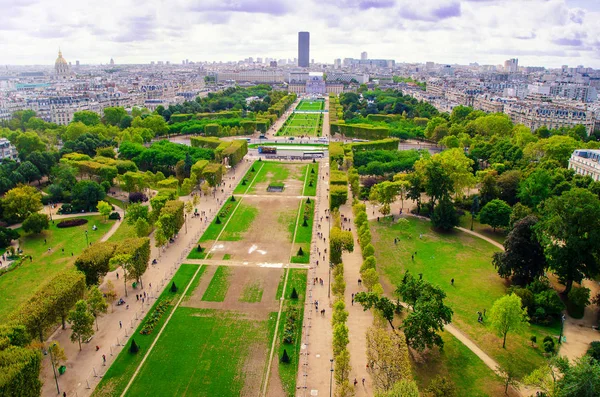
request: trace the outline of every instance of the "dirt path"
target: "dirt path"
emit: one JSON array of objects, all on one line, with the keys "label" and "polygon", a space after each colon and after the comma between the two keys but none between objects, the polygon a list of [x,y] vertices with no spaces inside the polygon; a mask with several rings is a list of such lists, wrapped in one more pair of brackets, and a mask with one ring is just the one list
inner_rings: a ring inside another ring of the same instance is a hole
[{"label": "dirt path", "polygon": [[[70,342],[70,329],[63,330],[59,328],[51,337],[49,341],[57,340],[64,349],[68,359],[66,363],[67,371],[59,379],[61,394],[64,390],[70,397],[76,395],[80,397],[89,396],[98,383],[133,331],[172,277],[180,263],[187,263],[185,258],[219,209],[216,198],[224,200],[229,197],[239,178],[243,177],[251,164],[252,160],[243,162],[234,170],[230,170],[224,178],[224,193],[218,192],[215,199],[211,196],[202,198],[197,210],[206,212],[210,219],[206,221],[194,217],[188,223],[188,234],[181,230],[177,239],[164,250],[159,257],[159,251],[154,245],[154,240],[151,235],[151,258],[158,258],[158,264],[149,266],[143,278],[146,292],[149,298],[143,303],[136,300],[134,295],[141,290],[134,291],[129,285],[129,296],[125,297],[122,278],[117,281],[116,274],[123,274],[121,269],[108,273],[104,279],[103,287],[108,280],[112,281],[119,298],[123,297],[129,305],[129,309],[123,306],[114,307],[105,315],[98,319],[99,329],[90,343],[84,346],[81,352],[76,344]],[[56,396],[56,388],[51,367],[46,356],[41,375],[43,381],[42,396]],[[102,355],[106,356],[107,362],[105,367],[102,362]],[[94,350],[94,346],[100,346],[99,351]],[[233,188],[227,188],[230,182]]]},{"label": "dirt path", "polygon": [[[352,194],[350,190],[347,203],[340,207],[340,214],[351,220],[347,222],[342,222],[342,225],[345,230],[351,229],[355,241],[353,253],[343,253],[342,257],[342,261],[344,265],[344,278],[346,282],[345,302],[349,315],[347,321],[347,325],[349,329],[349,341],[348,350],[350,354],[350,365],[351,365],[350,380],[351,384],[355,378],[359,382],[355,389],[356,396],[360,397],[373,395],[373,387],[372,380],[366,369],[367,362],[366,351],[366,331],[373,323],[373,316],[370,310],[364,311],[360,304],[354,304],[353,299],[353,294],[360,292],[367,292],[366,288],[358,285],[358,279],[360,279],[360,268],[363,262],[361,250],[358,240],[357,232],[352,220],[354,218],[351,207],[352,199]],[[364,386],[361,379],[365,379]]]}]

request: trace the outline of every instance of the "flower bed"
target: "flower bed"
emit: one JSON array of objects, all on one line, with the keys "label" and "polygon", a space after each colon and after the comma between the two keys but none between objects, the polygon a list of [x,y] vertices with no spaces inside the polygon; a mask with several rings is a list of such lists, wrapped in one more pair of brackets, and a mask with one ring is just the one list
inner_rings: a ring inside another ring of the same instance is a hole
[{"label": "flower bed", "polygon": [[77,218],[79,219],[67,219],[62,221],[57,224],[57,228],[65,228],[79,226],[88,223],[88,219]]},{"label": "flower bed", "polygon": [[152,333],[156,325],[159,321],[162,316],[167,310],[170,305],[170,300],[164,300],[159,302],[155,309],[146,319],[144,325],[140,331],[140,334],[145,335]]},{"label": "flower bed", "polygon": [[220,217],[223,218],[227,218],[229,215],[234,206],[234,204],[232,204],[228,203],[228,204],[224,206],[219,214]]}]

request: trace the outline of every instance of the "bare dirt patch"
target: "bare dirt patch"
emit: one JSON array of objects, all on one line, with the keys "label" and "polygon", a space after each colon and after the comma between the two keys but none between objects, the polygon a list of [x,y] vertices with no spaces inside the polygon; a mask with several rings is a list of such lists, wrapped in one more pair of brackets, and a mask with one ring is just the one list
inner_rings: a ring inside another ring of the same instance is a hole
[{"label": "bare dirt patch", "polygon": [[253,187],[255,194],[267,194],[275,196],[297,196],[302,195],[304,184],[304,173],[306,165],[297,163],[291,163],[287,164],[278,164],[279,167],[288,168],[289,172],[288,176],[284,182],[286,188],[281,192],[267,192],[268,187],[275,177],[274,173],[270,172],[266,173],[266,180],[261,182],[256,183]]},{"label": "bare dirt patch", "polygon": [[[274,196],[271,200],[263,197],[247,197],[243,199],[245,203],[249,204],[259,209],[258,213],[248,230],[244,233],[240,241],[218,241],[211,251],[214,257],[221,257],[228,253],[231,259],[241,261],[265,263],[288,263],[291,249],[290,226],[291,222],[295,222],[295,218],[288,216],[292,211],[298,211],[298,199]],[[279,219],[289,219],[289,222],[283,222]],[[235,222],[235,213],[230,222]]]}]

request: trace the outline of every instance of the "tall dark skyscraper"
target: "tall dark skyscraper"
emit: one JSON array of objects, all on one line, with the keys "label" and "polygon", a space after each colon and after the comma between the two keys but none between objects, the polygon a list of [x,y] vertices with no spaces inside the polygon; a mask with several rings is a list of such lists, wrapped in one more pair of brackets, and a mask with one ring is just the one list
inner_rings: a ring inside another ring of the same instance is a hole
[{"label": "tall dark skyscraper", "polygon": [[310,61],[310,32],[298,32],[298,67],[309,67]]}]

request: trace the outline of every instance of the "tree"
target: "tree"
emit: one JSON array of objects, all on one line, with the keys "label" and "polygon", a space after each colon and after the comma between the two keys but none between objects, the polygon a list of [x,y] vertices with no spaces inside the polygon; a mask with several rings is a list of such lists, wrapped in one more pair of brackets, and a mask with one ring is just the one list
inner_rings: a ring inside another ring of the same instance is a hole
[{"label": "tree", "polygon": [[6,248],[10,246],[12,241],[18,239],[20,236],[19,232],[13,229],[6,228],[4,227],[0,227],[0,248]]},{"label": "tree", "polygon": [[408,348],[404,339],[399,336],[397,332],[393,330],[389,331],[385,329],[377,327],[371,327],[367,330],[366,337],[366,351],[368,367],[368,371],[372,378],[375,391],[386,392],[391,390],[397,382],[412,378],[410,362],[408,354]]},{"label": "tree", "polygon": [[27,182],[39,181],[42,177],[41,173],[37,167],[33,163],[29,161],[24,161],[20,165],[15,172],[20,173]]},{"label": "tree", "polygon": [[417,172],[422,175],[423,184],[425,191],[430,198],[431,210],[433,211],[437,202],[444,198],[449,197],[454,191],[454,187],[453,182],[449,175],[444,168],[444,166],[440,160],[434,157],[429,159],[422,159],[417,161],[414,166],[416,171]]},{"label": "tree", "polygon": [[517,196],[521,201],[524,204],[530,207],[535,208],[550,195],[550,188],[552,181],[550,174],[545,169],[538,169],[533,172],[524,180],[522,180],[519,186],[519,192]]},{"label": "tree", "polygon": [[138,218],[138,219],[135,224],[136,236],[139,237],[144,237],[148,236],[150,230],[150,226],[145,218]]},{"label": "tree", "polygon": [[330,258],[331,262],[335,265],[342,263],[341,257],[343,251],[352,252],[354,247],[354,239],[352,233],[347,231],[343,231],[338,227],[332,227],[330,234]]},{"label": "tree", "polygon": [[374,397],[419,397],[420,395],[419,390],[414,380],[410,379],[403,379],[398,382],[396,382],[390,390],[385,392],[376,393]]},{"label": "tree", "polygon": [[373,308],[379,311],[383,318],[387,320],[392,329],[396,329],[393,324],[394,315],[401,312],[402,308],[398,303],[395,303],[385,296],[381,296],[374,292],[360,292],[355,294],[354,300],[361,305],[365,311]]},{"label": "tree", "polygon": [[378,184],[372,187],[370,193],[370,197],[369,197],[371,201],[383,205],[379,210],[383,215],[388,215],[390,212],[390,204],[393,203],[400,192],[401,182],[392,182],[386,181]]},{"label": "tree", "polygon": [[87,302],[90,312],[94,317],[96,321],[96,330],[98,330],[98,322],[97,317],[102,313],[106,313],[107,311],[108,305],[101,291],[95,285],[90,288],[88,293]]},{"label": "tree", "polygon": [[98,211],[105,219],[106,220],[112,211],[112,205],[107,202],[103,201],[99,201],[97,207]]},{"label": "tree", "polygon": [[497,180],[497,184],[499,191],[499,198],[507,203],[512,206],[516,204],[518,190],[521,179],[521,172],[517,170],[512,170],[503,173],[499,176]]},{"label": "tree", "polygon": [[51,364],[54,368],[59,367],[61,363],[67,361],[67,358],[63,348],[60,345],[58,341],[52,341],[47,348],[50,354],[49,353]]},{"label": "tree", "polygon": [[543,216],[536,228],[538,238],[545,248],[545,254],[550,267],[557,275],[562,283],[566,286],[565,293],[570,291],[574,282],[581,282],[583,278],[593,278],[599,273],[600,243],[600,200],[597,196],[585,189],[575,188],[565,192],[561,196],[550,198],[545,204],[543,210]]},{"label": "tree", "polygon": [[518,387],[519,383],[517,379],[518,373],[518,369],[516,360],[514,356],[509,356],[507,362],[499,366],[500,373],[505,385],[505,394],[508,395],[508,386]]},{"label": "tree", "polygon": [[142,219],[148,221],[149,217],[149,211],[148,206],[143,205],[140,203],[129,204],[125,218],[128,224],[132,225],[136,223],[139,219]]},{"label": "tree", "polygon": [[81,345],[82,340],[86,340],[94,334],[93,326],[94,320],[94,316],[89,312],[87,304],[85,300],[79,300],[75,305],[75,309],[69,313],[68,320],[71,325],[72,332],[71,337],[71,342],[78,342],[79,344],[80,351],[82,350]]},{"label": "tree", "polygon": [[38,151],[42,152],[46,150],[46,145],[38,135],[34,132],[29,132],[29,131],[18,135],[17,140],[16,138],[15,146],[21,158],[25,158],[34,151]]},{"label": "tree", "polygon": [[91,111],[87,111],[79,111],[74,113],[72,122],[80,122],[88,126],[94,126],[100,124],[100,116],[95,112]]},{"label": "tree", "polygon": [[2,201],[3,212],[3,217],[13,222],[17,222],[25,220],[30,214],[35,213],[42,209],[41,194],[33,187],[25,185],[18,185],[18,186],[8,191],[5,195]]},{"label": "tree", "polygon": [[23,230],[26,232],[30,232],[36,234],[40,233],[44,230],[49,228],[49,219],[48,215],[40,213],[31,213],[25,220],[22,225]]},{"label": "tree", "polygon": [[101,185],[96,182],[88,180],[83,180],[76,183],[72,191],[72,199],[73,205],[76,211],[92,211],[96,209],[99,201],[103,200],[105,198],[106,194]]},{"label": "tree", "polygon": [[406,272],[401,283],[395,291],[397,295],[401,296],[403,300],[411,306],[413,310],[403,322],[402,327],[405,334],[408,345],[417,350],[421,351],[428,347],[437,346],[443,349],[443,339],[437,334],[443,330],[443,325],[451,322],[453,314],[452,309],[445,305],[443,301],[446,296],[445,292],[440,288],[424,280],[414,278],[411,273]]},{"label": "tree", "polygon": [[515,332],[523,328],[527,323],[529,319],[527,315],[527,310],[522,307],[520,297],[513,293],[513,294],[503,296],[494,302],[493,306],[489,313],[490,323],[493,329],[495,329],[502,338],[503,336],[503,348],[505,348],[507,334],[512,331]]},{"label": "tree", "polygon": [[491,225],[495,233],[496,227],[504,227],[508,226],[510,219],[511,211],[511,207],[507,203],[502,200],[498,199],[494,199],[486,204],[481,210],[479,217],[481,223]]},{"label": "tree", "polygon": [[123,107],[108,107],[103,110],[104,115],[103,119],[104,123],[115,126],[119,125],[123,117],[127,116],[127,113]]},{"label": "tree", "polygon": [[127,290],[127,281],[129,273],[129,269],[131,269],[132,265],[132,255],[126,254],[117,254],[110,259],[110,266],[115,267],[121,266],[123,270],[123,277],[125,292],[125,296],[128,297]]},{"label": "tree", "polygon": [[114,306],[112,306],[112,304],[116,298],[117,296],[114,286],[114,285],[110,279],[106,283],[104,295],[106,296],[106,300],[111,303],[111,312],[114,311]]},{"label": "tree", "polygon": [[534,230],[538,220],[535,216],[529,215],[515,224],[513,229],[508,235],[504,243],[505,252],[498,252],[493,255],[493,263],[501,277],[507,278],[512,276],[513,282],[520,285],[527,285],[544,274],[547,264],[543,248],[539,242]]},{"label": "tree", "polygon": [[438,375],[431,381],[426,391],[430,395],[434,397],[455,397],[457,394],[457,390],[455,385],[452,380],[444,376]]},{"label": "tree", "polygon": [[431,217],[431,221],[433,226],[439,229],[446,231],[450,231],[459,224],[459,217],[457,212],[455,208],[450,199],[446,197],[440,201],[438,206],[436,206]]}]

